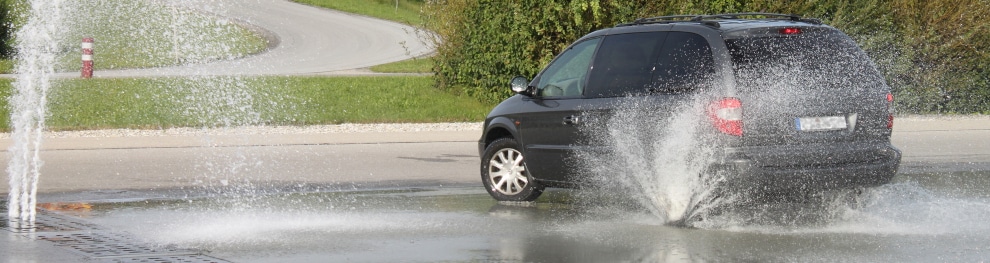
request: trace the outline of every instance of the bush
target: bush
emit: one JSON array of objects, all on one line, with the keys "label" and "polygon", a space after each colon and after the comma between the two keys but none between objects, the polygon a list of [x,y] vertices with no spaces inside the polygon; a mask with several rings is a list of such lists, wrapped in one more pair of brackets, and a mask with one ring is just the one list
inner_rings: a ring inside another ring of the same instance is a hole
[{"label": "bush", "polygon": [[13,21],[12,17],[13,3],[16,0],[0,0],[0,59],[10,59],[14,54],[13,41],[12,37],[13,33]]},{"label": "bush", "polygon": [[437,34],[437,52],[434,69],[439,87],[466,93],[484,102],[496,102],[511,95],[507,87],[508,80],[515,75],[532,77],[568,44],[587,33],[642,17],[681,14],[707,14],[741,12],[762,12],[789,13],[819,18],[851,35],[874,59],[894,90],[899,109],[903,112],[918,113],[990,113],[990,67],[990,23],[981,22],[989,18],[990,6],[986,0],[933,1],[917,0],[866,0],[781,1],[765,0],[663,0],[659,1],[581,0],[528,0],[506,1],[480,0],[436,0],[426,2],[423,14],[426,26]]},{"label": "bush", "polygon": [[891,7],[892,13],[896,20],[895,29],[902,37],[897,40],[903,45],[898,55],[900,61],[893,70],[887,71],[888,81],[895,90],[901,110],[917,113],[990,113],[990,63],[990,24],[986,23],[990,16],[990,2],[983,0],[930,1],[916,0],[891,0],[887,2]]},{"label": "bush", "polygon": [[550,0],[493,1],[449,0],[428,2],[424,8],[424,20],[427,27],[437,33],[438,38],[434,69],[437,75],[438,86],[445,89],[458,89],[484,102],[496,102],[510,95],[507,86],[508,80],[515,75],[533,76],[559,52],[574,40],[587,33],[634,17],[634,5],[611,1],[572,1]]}]

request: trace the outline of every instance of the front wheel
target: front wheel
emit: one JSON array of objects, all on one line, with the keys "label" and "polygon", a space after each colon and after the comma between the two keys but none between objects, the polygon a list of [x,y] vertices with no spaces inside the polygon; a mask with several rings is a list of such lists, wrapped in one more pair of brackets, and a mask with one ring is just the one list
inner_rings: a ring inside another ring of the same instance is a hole
[{"label": "front wheel", "polygon": [[516,141],[511,138],[501,138],[490,144],[486,149],[482,158],[481,171],[482,180],[487,191],[495,199],[501,201],[532,201],[538,198],[543,192],[543,187],[532,178],[528,171],[524,156],[520,150]]}]

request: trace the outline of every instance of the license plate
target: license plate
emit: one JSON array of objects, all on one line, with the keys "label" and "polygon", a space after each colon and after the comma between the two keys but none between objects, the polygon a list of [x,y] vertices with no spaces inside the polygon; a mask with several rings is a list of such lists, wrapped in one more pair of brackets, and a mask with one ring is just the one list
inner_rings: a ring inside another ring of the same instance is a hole
[{"label": "license plate", "polygon": [[795,119],[795,126],[798,131],[819,131],[838,130],[847,129],[847,122],[845,116],[828,116],[824,117],[804,117]]}]

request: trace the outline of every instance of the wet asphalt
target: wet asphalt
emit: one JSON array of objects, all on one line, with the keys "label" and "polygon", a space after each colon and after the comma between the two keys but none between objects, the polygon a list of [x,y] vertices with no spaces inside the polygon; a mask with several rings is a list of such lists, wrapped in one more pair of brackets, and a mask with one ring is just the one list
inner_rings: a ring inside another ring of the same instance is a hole
[{"label": "wet asphalt", "polygon": [[[1,242],[4,262],[61,262],[84,261],[103,262],[167,257],[188,262],[467,262],[484,261],[517,262],[598,262],[765,261],[769,262],[902,261],[985,261],[990,258],[990,228],[985,222],[990,216],[990,159],[984,147],[987,129],[966,120],[930,120],[918,118],[900,122],[903,130],[895,131],[894,143],[905,151],[905,160],[895,182],[840,198],[789,200],[756,205],[742,203],[691,227],[669,226],[625,195],[592,189],[550,190],[535,203],[499,203],[491,199],[469,171],[459,175],[424,176],[405,181],[402,171],[350,181],[316,180],[305,182],[274,180],[234,181],[224,185],[189,185],[181,187],[48,191],[39,196],[45,208],[39,217],[58,227],[23,229],[3,224],[8,233]],[[405,152],[389,158],[417,158],[429,167],[466,170],[473,165],[456,161],[458,157],[435,158]],[[136,253],[127,254],[112,248],[128,248]]]},{"label": "wet asphalt", "polygon": [[977,262],[990,257],[990,227],[983,222],[990,216],[990,190],[974,185],[987,185],[990,171],[900,175],[894,183],[860,193],[855,203],[793,201],[737,209],[733,214],[705,219],[715,222],[716,227],[684,227],[665,225],[659,219],[620,196],[591,190],[551,190],[535,203],[502,203],[493,201],[481,187],[466,185],[364,189],[340,189],[331,191],[254,193],[212,192],[195,197],[139,199],[89,203],[84,210],[67,203],[56,205],[57,215],[98,227],[103,232],[128,234],[145,245],[235,262],[684,262],[713,261],[806,262],[854,261],[859,262],[929,262],[936,261]]}]

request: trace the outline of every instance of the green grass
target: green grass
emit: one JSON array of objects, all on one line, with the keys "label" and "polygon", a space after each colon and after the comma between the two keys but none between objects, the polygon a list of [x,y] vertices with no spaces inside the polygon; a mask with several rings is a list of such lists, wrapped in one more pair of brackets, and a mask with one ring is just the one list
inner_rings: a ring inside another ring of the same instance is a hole
[{"label": "green grass", "polygon": [[13,72],[16,61],[11,59],[0,59],[0,74],[12,73]]},{"label": "green grass", "polygon": [[[184,78],[63,80],[56,84],[49,96],[50,114],[46,122],[50,130],[73,130],[119,128],[147,129],[234,125],[297,125],[359,123],[438,122],[481,121],[492,106],[467,97],[457,96],[435,89],[431,76],[387,77],[271,77],[253,78],[215,77],[195,79]],[[8,99],[12,88],[9,81],[0,81],[0,127],[9,127]]]},{"label": "green grass", "polygon": [[[170,8],[152,1],[122,0],[118,1],[73,2],[64,6],[72,9],[74,14],[87,14],[68,16],[63,24],[66,29],[59,37],[58,57],[56,67],[56,71],[78,71],[81,67],[80,57],[81,53],[80,43],[83,37],[94,37],[95,70],[160,67],[192,62],[197,63],[241,57],[263,51],[268,45],[267,41],[259,35],[240,25],[202,13],[179,8]],[[2,60],[0,64],[0,73],[13,73],[13,60]]]},{"label": "green grass", "polygon": [[370,69],[375,72],[386,73],[432,73],[433,61],[432,57],[428,57],[426,58],[417,58],[385,64],[370,67]]},{"label": "green grass", "polygon": [[260,36],[238,24],[194,11],[178,8],[173,8],[150,1],[125,0],[127,1],[98,1],[75,5],[75,13],[84,15],[69,17],[65,25],[71,25],[73,29],[65,31],[64,40],[60,42],[62,52],[59,60],[58,69],[62,71],[76,71],[81,68],[79,43],[83,37],[92,37],[96,40],[94,45],[95,61],[94,66],[97,70],[170,66],[190,62],[196,63],[235,58],[263,51],[267,46],[267,41]]},{"label": "green grass", "polygon": [[[293,0],[296,2],[358,14],[399,22],[412,25],[422,25],[422,20],[420,14],[420,10],[424,3],[424,0],[320,0]],[[398,8],[395,6],[398,1]]]},{"label": "green grass", "polygon": [[[381,77],[209,77],[174,78],[58,79],[49,95],[49,112],[46,123],[49,130],[77,130],[123,128],[141,129],[241,125],[309,125],[320,124],[481,121],[492,106],[468,97],[437,90],[432,76],[385,76]],[[93,25],[119,21],[125,21],[95,31],[76,33],[68,38],[96,37],[97,69],[163,66],[195,59],[221,59],[209,48],[192,48],[203,53],[190,58],[176,60],[171,42],[162,42],[160,37],[171,32],[164,29],[144,28],[142,17],[149,17],[157,26],[168,25],[174,17],[165,13],[173,10],[149,10],[112,2],[99,2],[105,5],[122,5],[110,11],[101,11]],[[423,1],[400,1],[399,11],[395,10],[394,1],[338,0],[307,0],[302,2],[412,24],[420,24],[418,11]],[[219,31],[216,39],[193,39],[208,45],[241,50],[229,54],[239,55],[254,52],[266,43],[241,27],[199,19],[193,14],[186,14],[198,27],[188,32]],[[378,72],[425,73],[432,71],[432,58],[419,58],[373,67]],[[9,131],[11,80],[0,80],[0,130]],[[62,48],[66,52],[61,68],[65,70],[78,70],[78,43]],[[143,41],[158,41],[154,45]],[[6,65],[0,60],[0,70]]]}]

